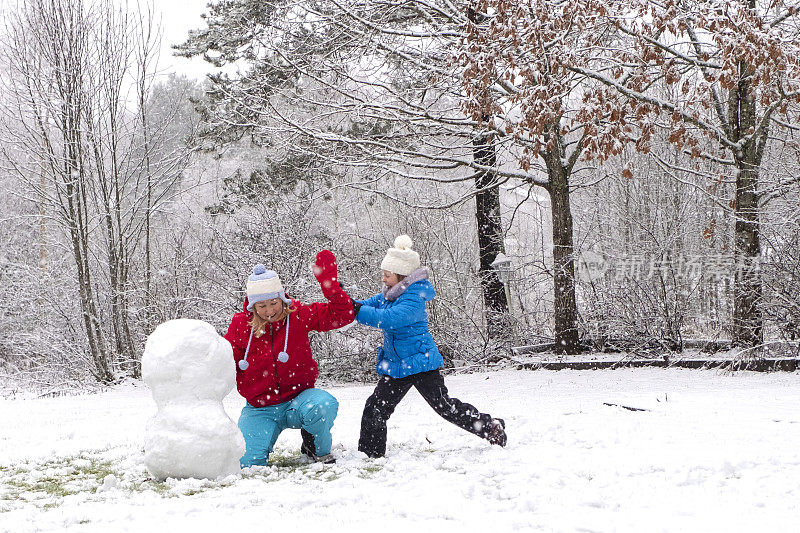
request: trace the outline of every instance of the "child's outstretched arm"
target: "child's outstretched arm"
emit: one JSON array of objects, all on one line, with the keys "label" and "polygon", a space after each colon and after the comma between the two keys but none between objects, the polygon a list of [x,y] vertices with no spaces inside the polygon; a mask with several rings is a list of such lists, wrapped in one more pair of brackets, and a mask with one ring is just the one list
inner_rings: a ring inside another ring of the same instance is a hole
[{"label": "child's outstretched arm", "polygon": [[373,307],[377,307],[377,306],[382,299],[383,293],[378,293],[373,296],[365,300],[354,300],[363,306]]},{"label": "child's outstretched arm", "polygon": [[353,321],[355,317],[352,301],[339,284],[336,260],[332,252],[328,250],[322,250],[317,254],[315,263],[313,267],[313,272],[321,287],[324,296],[328,299],[327,303],[323,302],[315,303],[305,306],[308,310],[308,321],[309,329],[319,331],[327,331],[345,326]]},{"label": "child's outstretched arm", "polygon": [[361,307],[358,314],[358,322],[362,324],[387,330],[391,330],[401,328],[426,319],[425,301],[421,296],[411,294],[406,297],[399,299],[393,306],[383,309],[367,305],[368,299]]}]

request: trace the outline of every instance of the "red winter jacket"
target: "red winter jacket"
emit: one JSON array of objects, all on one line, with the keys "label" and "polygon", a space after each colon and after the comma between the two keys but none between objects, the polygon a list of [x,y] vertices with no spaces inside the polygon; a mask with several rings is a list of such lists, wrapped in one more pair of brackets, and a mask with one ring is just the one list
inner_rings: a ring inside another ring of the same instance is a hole
[{"label": "red winter jacket", "polygon": [[290,400],[306,389],[313,388],[318,374],[318,366],[312,355],[308,335],[309,331],[327,331],[341,327],[355,320],[351,299],[336,282],[336,265],[332,253],[324,251],[317,255],[317,266],[326,259],[328,264],[317,277],[328,302],[307,304],[292,299],[292,305],[297,310],[289,314],[289,336],[287,350],[289,357],[286,363],[278,361],[278,354],[283,351],[286,329],[285,320],[267,324],[265,333],[259,337],[253,336],[247,358],[248,368],[242,371],[238,366],[238,362],[243,359],[251,332],[250,321],[252,314],[246,310],[249,301],[245,298],[244,311],[235,314],[224,337],[231,343],[237,367],[237,389],[251,406],[261,407],[279,404]]}]

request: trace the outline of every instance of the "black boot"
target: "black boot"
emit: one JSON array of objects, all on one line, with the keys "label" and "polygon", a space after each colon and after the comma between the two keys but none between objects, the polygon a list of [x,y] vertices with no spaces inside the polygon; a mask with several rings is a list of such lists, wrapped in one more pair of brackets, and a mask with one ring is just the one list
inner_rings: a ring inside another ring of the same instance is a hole
[{"label": "black boot", "polygon": [[306,430],[301,428],[302,442],[300,452],[313,462],[320,462],[326,464],[331,464],[336,462],[335,458],[330,454],[322,456],[317,456],[316,452],[314,436]]},{"label": "black boot", "polygon": [[497,418],[493,418],[486,429],[485,435],[485,439],[491,443],[502,447],[506,446],[507,440],[507,436],[505,432],[505,423],[503,419]]},{"label": "black boot", "polygon": [[304,429],[301,429],[302,442],[300,451],[303,455],[310,456],[315,456],[315,445],[314,436],[310,433]]}]

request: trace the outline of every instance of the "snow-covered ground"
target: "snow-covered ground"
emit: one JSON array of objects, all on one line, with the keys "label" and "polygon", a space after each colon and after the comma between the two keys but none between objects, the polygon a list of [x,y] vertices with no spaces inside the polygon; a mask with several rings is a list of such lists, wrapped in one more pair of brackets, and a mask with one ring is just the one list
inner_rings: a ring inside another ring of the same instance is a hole
[{"label": "snow-covered ground", "polygon": [[[286,531],[411,532],[414,526],[438,532],[587,531],[795,532],[800,522],[800,373],[769,374],[646,368],[599,371],[511,371],[446,377],[451,395],[507,420],[509,439],[507,448],[493,447],[438,418],[413,389],[390,420],[388,457],[371,461],[356,451],[360,414],[372,386],[338,386],[328,388],[341,402],[334,433],[336,465],[305,464],[298,455],[300,432],[288,430],[279,438],[272,466],[218,480],[169,480],[162,484],[149,479],[143,465],[144,424],[156,409],[146,385],[130,383],[102,394],[57,398],[0,400],[0,531],[143,531]],[[226,412],[235,420],[244,401],[234,392],[225,399]],[[647,409],[632,412],[603,402]]]}]

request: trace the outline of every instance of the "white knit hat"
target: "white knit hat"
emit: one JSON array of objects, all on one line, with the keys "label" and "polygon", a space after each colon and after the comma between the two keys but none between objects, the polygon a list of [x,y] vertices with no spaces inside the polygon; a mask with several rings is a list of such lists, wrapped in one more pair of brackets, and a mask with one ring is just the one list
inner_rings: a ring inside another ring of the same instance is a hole
[{"label": "white knit hat", "polygon": [[420,261],[419,254],[411,248],[413,241],[408,235],[399,235],[394,242],[394,247],[389,248],[386,255],[381,264],[381,269],[400,275],[407,276],[420,267]]},{"label": "white knit hat", "polygon": [[278,298],[288,304],[292,303],[286,295],[279,277],[276,272],[269,270],[262,264],[257,264],[253,269],[253,273],[249,276],[246,287],[248,302],[247,310],[252,311],[254,304],[258,302]]}]

